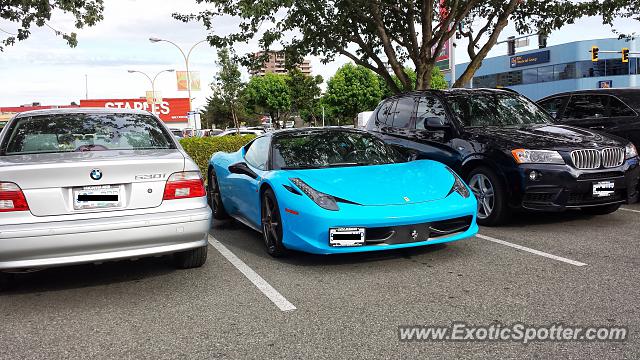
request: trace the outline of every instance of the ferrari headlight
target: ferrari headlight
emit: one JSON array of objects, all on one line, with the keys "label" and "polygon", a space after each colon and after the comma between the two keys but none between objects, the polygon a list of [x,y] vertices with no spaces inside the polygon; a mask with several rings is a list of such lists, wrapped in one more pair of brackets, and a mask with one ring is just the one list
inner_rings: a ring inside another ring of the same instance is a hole
[{"label": "ferrari headlight", "polygon": [[453,170],[448,167],[447,166],[447,170],[454,176],[454,183],[451,189],[447,195],[448,196],[453,193],[456,192],[462,196],[463,198],[467,198],[470,196],[470,192],[468,188],[464,182]]},{"label": "ferrari headlight", "polygon": [[333,196],[320,192],[314,189],[299,178],[290,178],[289,180],[294,184],[304,193],[310,198],[319,206],[324,209],[338,212],[339,208],[335,199]]},{"label": "ferrari headlight", "polygon": [[531,163],[561,164],[565,164],[565,162],[561,155],[557,151],[545,150],[538,150],[518,149],[514,149],[511,153],[515,160],[518,164]]},{"label": "ferrari headlight", "polygon": [[630,143],[626,146],[625,151],[625,159],[630,159],[635,157],[639,155],[638,154],[636,147],[631,143]]}]

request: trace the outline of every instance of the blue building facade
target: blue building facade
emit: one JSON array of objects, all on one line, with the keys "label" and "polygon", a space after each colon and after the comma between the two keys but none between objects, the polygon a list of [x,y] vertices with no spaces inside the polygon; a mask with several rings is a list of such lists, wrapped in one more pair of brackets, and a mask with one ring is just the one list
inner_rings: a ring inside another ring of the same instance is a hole
[{"label": "blue building facade", "polygon": [[[630,41],[615,39],[599,39],[573,42],[540,49],[524,51],[512,56],[501,56],[485,59],[476,73],[470,86],[474,88],[510,88],[534,100],[538,100],[546,96],[561,92],[606,87],[620,88],[627,87],[640,87],[640,60],[637,55],[630,55],[629,63],[623,63],[620,54],[600,54],[598,63],[592,62],[590,51],[593,45],[599,47],[600,51],[619,51],[623,48],[629,48],[631,52],[640,51],[640,38]],[[468,63],[456,65],[456,71],[458,75],[462,74]]]}]

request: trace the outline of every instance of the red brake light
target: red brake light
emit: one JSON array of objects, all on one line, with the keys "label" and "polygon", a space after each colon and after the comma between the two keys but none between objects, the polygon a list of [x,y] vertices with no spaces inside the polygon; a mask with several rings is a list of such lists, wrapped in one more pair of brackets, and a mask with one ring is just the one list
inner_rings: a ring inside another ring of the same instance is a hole
[{"label": "red brake light", "polygon": [[0,212],[27,211],[29,210],[28,204],[22,191],[16,184],[8,182],[0,182]]},{"label": "red brake light", "polygon": [[172,174],[167,181],[164,192],[163,200],[169,200],[191,198],[202,197],[206,196],[206,192],[203,180],[199,172],[181,172]]}]

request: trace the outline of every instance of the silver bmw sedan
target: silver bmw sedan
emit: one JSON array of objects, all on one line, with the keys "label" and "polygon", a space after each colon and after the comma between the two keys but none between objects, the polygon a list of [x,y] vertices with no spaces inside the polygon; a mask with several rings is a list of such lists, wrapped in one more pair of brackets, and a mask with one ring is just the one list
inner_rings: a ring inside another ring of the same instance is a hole
[{"label": "silver bmw sedan", "polygon": [[64,265],[172,254],[177,268],[201,267],[207,259],[207,239],[211,215],[202,178],[197,166],[176,141],[169,130],[157,117],[142,111],[103,109],[66,109],[24,112],[11,119],[0,134],[0,272],[18,271]]}]

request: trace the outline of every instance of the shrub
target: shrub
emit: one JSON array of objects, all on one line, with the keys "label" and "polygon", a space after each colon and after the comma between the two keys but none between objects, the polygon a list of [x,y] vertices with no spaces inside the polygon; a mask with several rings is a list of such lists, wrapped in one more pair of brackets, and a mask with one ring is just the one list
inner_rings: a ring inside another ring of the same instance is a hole
[{"label": "shrub", "polygon": [[256,137],[253,135],[244,135],[242,136],[205,137],[204,138],[194,137],[181,139],[180,142],[182,146],[189,155],[197,164],[204,177],[206,178],[209,161],[212,155],[218,151],[231,152],[235,152],[250,141]]}]

